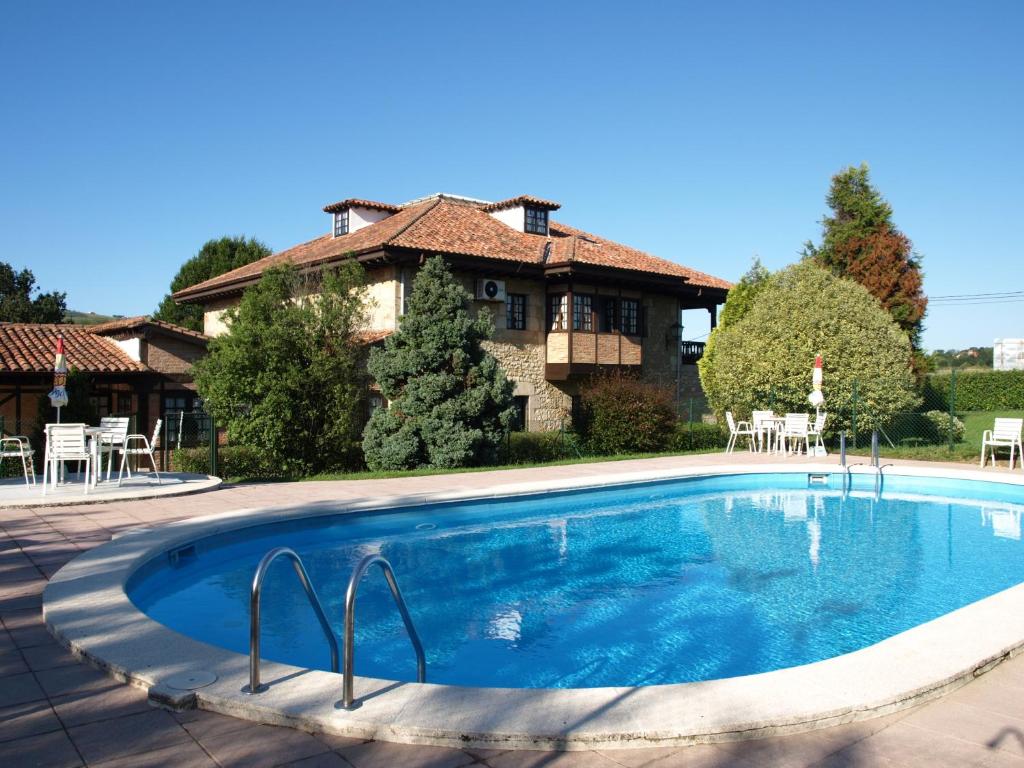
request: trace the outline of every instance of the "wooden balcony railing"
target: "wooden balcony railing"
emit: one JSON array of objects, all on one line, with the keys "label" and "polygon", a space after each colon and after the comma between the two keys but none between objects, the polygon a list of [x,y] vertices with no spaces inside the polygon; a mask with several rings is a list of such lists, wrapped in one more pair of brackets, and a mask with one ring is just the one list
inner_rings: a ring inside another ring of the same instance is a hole
[{"label": "wooden balcony railing", "polygon": [[700,360],[704,353],[705,343],[696,341],[683,341],[681,344],[681,360],[682,364],[695,364]]}]

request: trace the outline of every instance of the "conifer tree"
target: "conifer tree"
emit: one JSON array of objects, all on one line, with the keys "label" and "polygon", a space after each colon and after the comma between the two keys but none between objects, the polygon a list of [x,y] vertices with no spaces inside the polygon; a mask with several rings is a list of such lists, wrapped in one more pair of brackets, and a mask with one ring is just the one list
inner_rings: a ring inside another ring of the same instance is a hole
[{"label": "conifer tree", "polygon": [[364,430],[363,449],[366,463],[373,470],[405,469],[425,466],[446,468],[493,463],[507,432],[514,412],[511,406],[512,387],[494,358],[480,346],[493,332],[493,324],[486,312],[471,318],[468,308],[469,294],[457,283],[440,256],[429,258],[414,281],[408,308],[398,331],[387,339],[383,348],[372,350],[368,368],[390,405],[376,410]]},{"label": "conifer tree", "polygon": [[850,278],[861,284],[880,301],[902,330],[907,333],[915,350],[919,350],[920,340],[927,303],[923,290],[923,279],[920,256],[914,252],[911,242],[892,222],[892,208],[870,181],[868,165],[863,164],[858,167],[850,166],[834,176],[826,200],[834,215],[822,219],[823,235],[821,246],[805,243],[804,254],[837,275]]}]

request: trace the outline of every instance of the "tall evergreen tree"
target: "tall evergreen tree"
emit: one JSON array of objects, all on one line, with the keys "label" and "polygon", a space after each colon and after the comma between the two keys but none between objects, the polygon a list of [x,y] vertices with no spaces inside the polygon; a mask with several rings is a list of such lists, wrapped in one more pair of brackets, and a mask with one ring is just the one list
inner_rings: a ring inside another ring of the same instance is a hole
[{"label": "tall evergreen tree", "polygon": [[493,324],[486,312],[471,318],[468,308],[470,296],[454,278],[439,255],[428,259],[414,281],[408,309],[397,332],[388,338],[383,349],[372,350],[368,369],[391,404],[374,412],[364,431],[363,448],[366,464],[374,470],[415,468],[420,466],[455,467],[494,462],[514,414],[511,406],[512,386],[492,355],[480,345],[493,334]]},{"label": "tall evergreen tree", "polygon": [[908,334],[915,350],[919,350],[927,299],[923,292],[923,279],[920,256],[914,252],[910,241],[893,223],[891,206],[871,183],[868,166],[864,164],[857,167],[850,166],[834,176],[826,200],[833,213],[822,218],[823,234],[821,246],[805,243],[804,255],[837,275],[851,278],[866,287],[890,313],[901,329]]},{"label": "tall evergreen tree", "polygon": [[207,241],[196,254],[183,264],[171,282],[169,293],[165,295],[153,317],[201,332],[203,328],[203,312],[201,306],[192,304],[176,304],[171,294],[270,255],[271,251],[265,244],[253,238],[237,237],[223,237]]}]

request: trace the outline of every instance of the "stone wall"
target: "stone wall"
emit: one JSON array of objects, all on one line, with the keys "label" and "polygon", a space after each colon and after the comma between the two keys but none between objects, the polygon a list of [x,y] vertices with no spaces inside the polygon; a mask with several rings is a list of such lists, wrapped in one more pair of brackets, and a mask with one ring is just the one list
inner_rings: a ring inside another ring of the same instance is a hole
[{"label": "stone wall", "polygon": [[545,379],[545,346],[541,344],[519,344],[493,340],[484,343],[483,347],[494,356],[505,372],[507,377],[515,383],[515,395],[529,397],[528,428],[533,431],[558,429],[563,423],[568,427],[571,409],[571,399],[568,393]]}]

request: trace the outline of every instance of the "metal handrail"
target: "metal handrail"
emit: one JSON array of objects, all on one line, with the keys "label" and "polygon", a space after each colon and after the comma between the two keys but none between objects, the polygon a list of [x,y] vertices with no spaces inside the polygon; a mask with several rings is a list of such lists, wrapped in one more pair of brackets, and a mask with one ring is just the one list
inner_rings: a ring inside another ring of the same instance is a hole
[{"label": "metal handrail", "polygon": [[420,683],[426,682],[426,666],[423,648],[395,578],[393,570],[388,560],[379,554],[371,554],[366,556],[358,563],[351,576],[345,595],[343,694],[343,706],[347,709],[352,709],[359,705],[354,705],[354,621],[355,604],[358,586],[369,567],[375,564],[381,568],[400,613],[413,646],[417,660],[417,678]]},{"label": "metal handrail", "polygon": [[325,633],[330,647],[332,672],[337,673],[339,668],[339,653],[337,639],[328,621],[322,605],[311,584],[307,573],[297,553],[288,547],[278,547],[268,552],[262,559],[257,567],[252,584],[250,602],[250,684],[246,693],[254,694],[266,689],[260,682],[260,603],[262,584],[270,565],[279,557],[286,557],[291,561],[295,571]]}]

